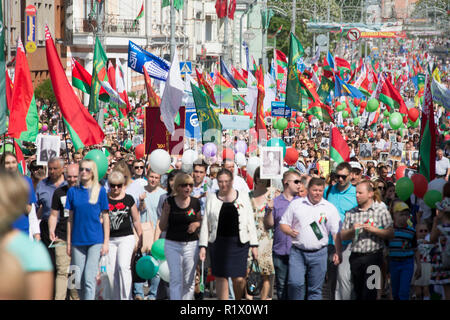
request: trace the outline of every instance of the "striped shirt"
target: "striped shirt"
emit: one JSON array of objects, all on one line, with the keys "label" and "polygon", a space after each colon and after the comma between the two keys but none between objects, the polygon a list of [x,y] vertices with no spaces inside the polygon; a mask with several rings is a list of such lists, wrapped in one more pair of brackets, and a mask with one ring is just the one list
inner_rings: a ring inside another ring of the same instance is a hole
[{"label": "striped shirt", "polygon": [[404,228],[399,227],[395,227],[394,232],[394,237],[389,243],[389,258],[396,260],[405,260],[414,257],[415,251],[417,248],[417,243],[416,232],[414,228],[408,226]]},{"label": "striped shirt", "polygon": [[[353,229],[353,225],[358,224],[369,224],[380,229],[385,229],[393,226],[393,221],[391,216],[384,203],[379,203],[374,201],[371,207],[364,211],[358,206],[352,209],[346,213],[342,229],[344,230]],[[362,230],[356,234],[353,240],[352,248],[352,252],[357,253],[372,253],[384,248],[385,244],[383,239],[373,234]]]}]

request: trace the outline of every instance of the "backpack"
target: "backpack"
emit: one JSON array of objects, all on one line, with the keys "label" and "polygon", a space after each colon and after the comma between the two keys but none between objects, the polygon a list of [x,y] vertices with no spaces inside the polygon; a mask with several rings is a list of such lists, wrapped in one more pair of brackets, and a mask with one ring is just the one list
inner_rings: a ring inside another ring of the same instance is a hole
[{"label": "backpack", "polygon": [[437,226],[437,227],[441,232],[442,236],[446,237],[444,246],[442,244],[441,239],[437,240],[439,241],[439,246],[441,253],[441,260],[443,269],[450,269],[450,234],[448,230],[447,230],[442,226]]}]

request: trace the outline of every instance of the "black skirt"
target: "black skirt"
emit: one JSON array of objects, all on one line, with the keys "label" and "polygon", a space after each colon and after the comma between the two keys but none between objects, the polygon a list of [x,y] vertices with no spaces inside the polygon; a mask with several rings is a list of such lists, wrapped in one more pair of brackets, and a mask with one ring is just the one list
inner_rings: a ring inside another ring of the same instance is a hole
[{"label": "black skirt", "polygon": [[216,277],[232,278],[239,277],[245,277],[247,270],[247,260],[250,246],[248,242],[244,244],[240,243],[239,237],[223,237],[217,236],[217,237],[214,243],[209,243],[212,273]]}]

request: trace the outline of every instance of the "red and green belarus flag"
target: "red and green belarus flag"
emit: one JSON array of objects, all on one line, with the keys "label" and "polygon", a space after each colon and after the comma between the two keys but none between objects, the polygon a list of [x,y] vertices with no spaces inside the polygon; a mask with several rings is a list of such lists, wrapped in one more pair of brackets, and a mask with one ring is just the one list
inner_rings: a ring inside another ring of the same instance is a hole
[{"label": "red and green belarus flag", "polygon": [[275,49],[275,66],[276,70],[275,71],[276,75],[277,91],[283,93],[285,93],[286,89],[286,83],[285,78],[287,74],[288,61],[286,56],[282,51]]},{"label": "red and green belarus flag", "polygon": [[331,134],[331,141],[330,156],[331,160],[332,160],[338,164],[342,162],[349,161],[350,159],[350,150],[348,145],[346,141],[345,141],[337,127],[332,127]]},{"label": "red and green belarus flag", "polygon": [[385,104],[391,113],[391,109],[397,109],[398,107],[400,113],[407,115],[408,111],[403,99],[398,91],[389,80],[390,79],[385,79],[383,75],[381,75],[379,81],[382,81],[381,90],[379,94],[378,99]]},{"label": "red and green belarus flag", "polygon": [[[72,85],[76,88],[88,94],[91,94],[91,87],[92,77],[91,75],[79,62],[72,58]],[[99,93],[99,99],[104,102],[109,102],[109,96],[106,91],[102,86]]]},{"label": "red and green belarus flag", "polygon": [[424,98],[424,103],[421,124],[421,134],[419,152],[420,159],[419,166],[419,173],[423,175],[430,181],[435,178],[436,150],[436,126],[434,120],[434,113],[431,86],[431,77],[427,76]]},{"label": "red and green belarus flag", "polygon": [[140,11],[135,19],[133,25],[133,29],[136,25],[137,21],[143,17],[144,15],[144,4],[143,2],[140,10]]}]

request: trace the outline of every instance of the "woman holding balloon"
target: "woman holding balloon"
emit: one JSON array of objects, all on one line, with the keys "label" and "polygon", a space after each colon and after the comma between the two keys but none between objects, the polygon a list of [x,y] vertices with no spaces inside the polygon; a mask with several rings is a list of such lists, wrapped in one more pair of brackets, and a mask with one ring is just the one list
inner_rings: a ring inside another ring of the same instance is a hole
[{"label": "woman holding balloon", "polygon": [[196,266],[198,261],[198,250],[199,230],[201,222],[201,210],[200,201],[196,198],[191,196],[194,183],[192,176],[182,173],[178,173],[175,178],[173,195],[169,196],[164,204],[159,224],[161,231],[166,231],[164,252],[166,257],[169,268],[170,276],[169,288],[171,300],[192,300],[194,296]]}]

